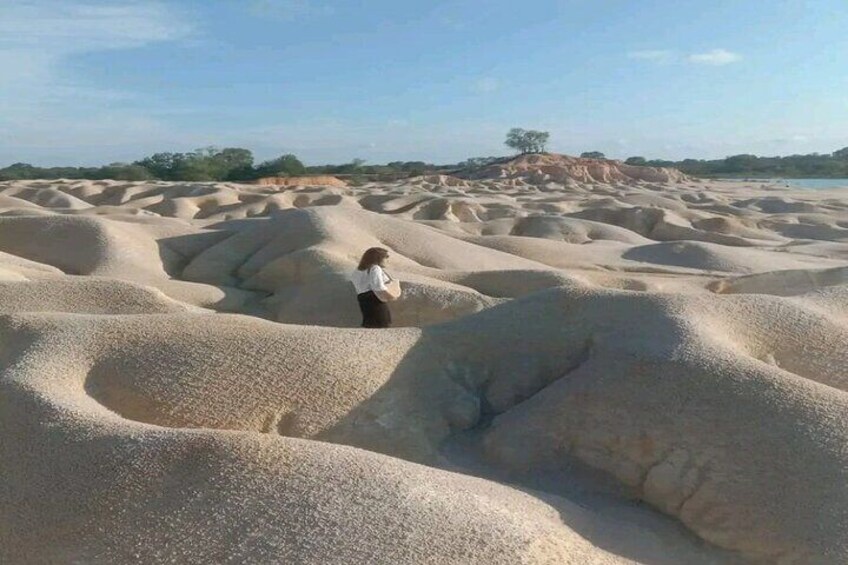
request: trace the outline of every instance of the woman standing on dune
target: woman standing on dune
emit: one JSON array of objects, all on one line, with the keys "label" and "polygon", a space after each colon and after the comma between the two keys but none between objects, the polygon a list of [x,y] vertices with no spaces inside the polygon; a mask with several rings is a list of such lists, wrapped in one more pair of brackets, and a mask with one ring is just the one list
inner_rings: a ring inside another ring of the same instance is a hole
[{"label": "woman standing on dune", "polygon": [[392,279],[384,270],[389,254],[387,249],[379,247],[368,248],[364,253],[357,268],[351,275],[351,281],[356,289],[358,302],[363,316],[362,327],[369,328],[387,328],[391,326],[391,313],[387,303],[397,299],[400,295],[400,288],[398,282]]}]

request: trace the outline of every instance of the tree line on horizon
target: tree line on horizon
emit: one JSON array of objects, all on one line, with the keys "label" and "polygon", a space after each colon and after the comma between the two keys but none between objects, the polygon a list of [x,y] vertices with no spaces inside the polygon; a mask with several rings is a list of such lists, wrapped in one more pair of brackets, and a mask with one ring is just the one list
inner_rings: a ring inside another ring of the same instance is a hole
[{"label": "tree line on horizon", "polygon": [[40,167],[25,163],[15,163],[0,170],[0,180],[64,179],[115,180],[137,181],[152,180],[208,182],[216,181],[247,182],[264,177],[314,175],[336,175],[357,177],[378,176],[388,179],[401,178],[461,169],[478,168],[504,158],[500,157],[480,157],[449,165],[437,165],[420,161],[396,161],[381,165],[369,165],[362,159],[353,159],[350,163],[306,166],[294,154],[287,154],[255,165],[252,151],[242,148],[223,148],[208,147],[185,153],[163,152],[154,154],[131,163],[114,163],[100,167]]},{"label": "tree line on horizon", "polygon": [[748,177],[787,178],[848,178],[848,146],[828,154],[813,153],[809,154],[795,154],[787,156],[768,156],[762,157],[751,154],[742,154],[730,156],[723,159],[705,160],[687,158],[681,161],[660,160],[658,159],[648,160],[643,157],[631,157],[625,160],[626,164],[641,166],[662,167],[674,167],[689,175],[708,178],[721,177],[741,178]]},{"label": "tree line on horizon", "polygon": [[[294,155],[288,154],[256,164],[252,153],[249,149],[208,147],[185,153],[161,152],[131,163],[114,163],[100,167],[39,167],[24,163],[17,163],[0,169],[0,180],[56,179],[60,178],[100,180],[107,179],[133,181],[154,180],[177,181],[218,181],[245,182],[268,176],[337,175],[365,179],[392,180],[425,174],[435,174],[477,169],[496,162],[508,160],[512,157],[475,157],[455,164],[437,165],[420,161],[396,161],[381,165],[368,165],[361,158],[339,165],[306,166]],[[676,168],[687,174],[703,177],[723,177],[848,178],[848,146],[829,155],[816,153],[778,157],[761,157],[749,154],[736,155],[714,160],[685,159],[681,161],[652,159],[636,156],[627,158],[624,162],[629,165]],[[515,129],[511,131],[506,144],[522,153],[543,152],[548,133]],[[581,157],[603,159],[604,153],[597,151],[582,152]]]}]

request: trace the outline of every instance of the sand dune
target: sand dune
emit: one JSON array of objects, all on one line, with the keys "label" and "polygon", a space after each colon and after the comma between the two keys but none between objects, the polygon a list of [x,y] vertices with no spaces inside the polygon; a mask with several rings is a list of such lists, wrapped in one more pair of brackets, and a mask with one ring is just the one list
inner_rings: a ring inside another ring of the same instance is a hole
[{"label": "sand dune", "polygon": [[[248,562],[355,563],[839,563],[848,559],[848,196],[764,187],[759,184],[697,181],[673,171],[543,154],[496,164],[463,178],[442,175],[364,185],[189,183],[90,181],[20,181],[0,183],[0,561],[5,563]],[[405,297],[394,305],[395,330],[362,330],[348,274],[364,249],[375,244],[391,249],[390,271],[404,283]]]},{"label": "sand dune", "polygon": [[607,183],[624,181],[673,182],[692,181],[688,177],[675,169],[634,166],[611,160],[578,158],[554,154],[530,154],[502,163],[493,164],[479,171],[462,176],[472,179],[525,179],[533,184],[570,181]]},{"label": "sand dune", "polygon": [[335,177],[327,175],[320,175],[318,176],[305,176],[283,177],[264,177],[256,180],[254,184],[266,186],[347,186],[347,183]]}]

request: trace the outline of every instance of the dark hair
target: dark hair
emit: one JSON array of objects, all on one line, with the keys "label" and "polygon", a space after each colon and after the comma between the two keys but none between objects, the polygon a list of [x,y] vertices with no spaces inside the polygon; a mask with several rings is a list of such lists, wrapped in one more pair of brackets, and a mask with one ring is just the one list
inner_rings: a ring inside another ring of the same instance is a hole
[{"label": "dark hair", "polygon": [[383,260],[389,256],[389,252],[387,249],[380,247],[373,247],[366,250],[362,256],[357,269],[361,271],[370,269],[373,265],[379,265]]}]

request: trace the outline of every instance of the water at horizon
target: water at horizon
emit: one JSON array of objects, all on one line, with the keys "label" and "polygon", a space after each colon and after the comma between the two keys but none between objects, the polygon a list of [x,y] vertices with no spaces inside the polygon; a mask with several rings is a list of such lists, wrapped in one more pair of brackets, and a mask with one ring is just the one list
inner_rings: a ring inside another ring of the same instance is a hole
[{"label": "water at horizon", "polygon": [[761,182],[771,184],[778,186],[785,186],[789,188],[800,188],[805,189],[820,190],[840,188],[848,188],[848,178],[820,178],[798,179],[766,178],[752,178],[740,179],[724,179],[727,180],[740,180]]}]

